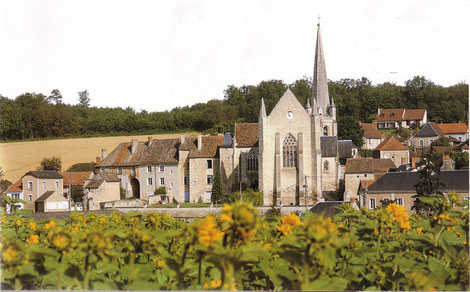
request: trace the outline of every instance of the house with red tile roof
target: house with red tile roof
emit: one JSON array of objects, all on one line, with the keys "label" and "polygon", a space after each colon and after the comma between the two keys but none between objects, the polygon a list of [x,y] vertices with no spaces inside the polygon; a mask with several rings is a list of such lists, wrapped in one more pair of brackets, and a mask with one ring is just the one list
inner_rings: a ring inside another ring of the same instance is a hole
[{"label": "house with red tile roof", "polygon": [[377,129],[386,129],[403,127],[404,128],[410,128],[411,125],[421,126],[427,123],[427,109],[378,109],[377,118]]},{"label": "house with red tile roof", "polygon": [[376,122],[372,123],[363,123],[359,121],[359,124],[364,131],[363,136],[363,148],[365,149],[369,149],[371,150],[375,148],[385,139],[380,132],[380,131],[377,130],[376,126]]},{"label": "house with red tile roof", "polygon": [[423,126],[420,130],[410,137],[407,141],[408,145],[415,147],[415,148],[428,147],[436,140],[441,136],[448,137],[451,144],[462,142],[466,141],[469,136],[469,128],[467,124],[461,123],[438,124],[433,122],[429,122]]},{"label": "house with red tile roof", "polygon": [[[5,191],[5,194],[9,197],[13,199],[19,199],[24,200],[22,189],[22,179],[20,178]],[[20,209],[24,208],[24,204],[22,203],[16,203],[14,208],[16,209]],[[6,211],[9,212],[9,210]]]},{"label": "house with red tile roof", "polygon": [[390,158],[395,164],[397,166],[404,164],[409,164],[410,160],[410,152],[409,148],[401,143],[394,135],[388,137],[375,148],[373,150],[373,157],[377,159],[383,159]]}]

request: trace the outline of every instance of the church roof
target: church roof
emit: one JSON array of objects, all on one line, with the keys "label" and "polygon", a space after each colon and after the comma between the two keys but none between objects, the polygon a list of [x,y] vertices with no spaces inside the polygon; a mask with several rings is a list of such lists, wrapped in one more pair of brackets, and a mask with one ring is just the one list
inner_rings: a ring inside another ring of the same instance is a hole
[{"label": "church roof", "polygon": [[[317,37],[315,55],[314,74],[313,78],[312,95],[313,103],[311,104],[321,107],[323,114],[326,114],[328,109],[330,105],[330,100],[328,90],[327,78],[325,62],[320,29],[320,24],[318,24]],[[314,111],[318,110],[315,107]]]},{"label": "church roof", "polygon": [[250,147],[257,146],[258,138],[258,123],[236,123],[235,126],[235,138],[237,145],[237,146],[246,147]]},{"label": "church roof", "polygon": [[335,136],[322,136],[321,138],[320,136],[320,141],[322,153],[322,157],[335,157],[338,153],[338,146],[337,137]]}]

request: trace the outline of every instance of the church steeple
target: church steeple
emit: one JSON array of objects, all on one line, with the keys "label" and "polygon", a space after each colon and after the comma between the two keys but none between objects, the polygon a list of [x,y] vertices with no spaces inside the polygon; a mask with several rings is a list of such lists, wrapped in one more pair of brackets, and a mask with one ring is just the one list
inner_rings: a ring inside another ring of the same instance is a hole
[{"label": "church steeple", "polygon": [[[318,23],[317,37],[316,46],[315,57],[314,72],[312,90],[312,104],[320,107],[323,114],[327,114],[327,112],[330,106],[330,100],[328,92],[328,87],[327,80],[326,69],[323,50],[320,29],[320,23]],[[314,107],[314,114],[318,114],[318,111]]]}]

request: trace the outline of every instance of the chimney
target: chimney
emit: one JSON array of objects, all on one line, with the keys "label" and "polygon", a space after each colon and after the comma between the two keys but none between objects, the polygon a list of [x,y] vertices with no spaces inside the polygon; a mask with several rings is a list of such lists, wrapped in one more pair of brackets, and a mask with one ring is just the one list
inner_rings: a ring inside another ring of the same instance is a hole
[{"label": "chimney", "polygon": [[131,153],[134,153],[136,149],[138,144],[138,140],[136,139],[132,139],[131,142]]},{"label": "chimney", "polygon": [[106,149],[101,149],[101,160],[104,160],[106,157],[107,156]]},{"label": "chimney", "polygon": [[148,137],[148,146],[150,146],[153,140],[153,138],[152,137]]},{"label": "chimney", "polygon": [[96,157],[96,164],[100,163],[101,161],[101,157]]},{"label": "chimney", "polygon": [[202,148],[202,135],[200,134],[198,134],[198,138],[197,145],[198,150],[201,150]]},{"label": "chimney", "polygon": [[181,134],[180,139],[181,144],[184,144],[185,142],[185,135],[183,134]]},{"label": "chimney", "polygon": [[373,128],[377,128],[377,120],[372,120],[372,125],[375,127]]}]

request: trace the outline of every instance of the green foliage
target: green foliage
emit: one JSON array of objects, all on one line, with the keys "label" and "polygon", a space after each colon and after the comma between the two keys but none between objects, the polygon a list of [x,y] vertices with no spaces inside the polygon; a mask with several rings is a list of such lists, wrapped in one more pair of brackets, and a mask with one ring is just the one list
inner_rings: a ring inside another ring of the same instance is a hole
[{"label": "green foliage", "polygon": [[364,128],[360,127],[356,120],[353,118],[349,116],[339,116],[338,119],[338,139],[342,140],[344,139],[348,139],[352,140],[355,145],[360,148],[363,144],[363,140]]},{"label": "green foliage", "polygon": [[0,194],[1,194],[9,188],[12,184],[11,182],[5,179],[4,178],[4,173],[2,167],[0,167]]},{"label": "green foliage", "polygon": [[434,141],[433,140],[432,146],[450,146],[450,142],[448,137],[442,136],[439,137],[439,138]]},{"label": "green foliage", "polygon": [[213,181],[211,193],[211,201],[214,203],[220,203],[222,202],[223,194],[223,188],[220,173],[219,167],[216,166],[215,169],[214,181]]},{"label": "green foliage", "polygon": [[125,200],[126,198],[126,193],[125,189],[121,186],[120,187],[120,200]]},{"label": "green foliage", "polygon": [[60,171],[62,166],[62,162],[60,157],[52,156],[54,157],[48,158],[43,158],[38,169],[41,170],[55,170]]},{"label": "green foliage", "polygon": [[[242,201],[249,202],[255,206],[263,206],[263,193],[261,192],[257,192],[250,188],[249,188],[242,192]],[[229,196],[228,201],[228,202],[233,203],[240,200],[240,193],[238,192],[234,192]]]},{"label": "green foliage", "polygon": [[156,195],[166,195],[167,191],[166,193],[166,189],[165,186],[160,186],[162,187],[157,188],[154,193]]},{"label": "green foliage", "polygon": [[462,168],[466,166],[468,167],[469,165],[469,156],[468,152],[464,152],[452,151],[450,154],[450,156],[455,163],[455,167],[457,170]]},{"label": "green foliage", "polygon": [[395,129],[393,133],[394,135],[398,135],[400,137],[400,141],[405,141],[409,138],[411,137],[411,131],[409,129],[401,127],[400,127],[396,129]]},{"label": "green foliage", "polygon": [[84,191],[83,186],[79,185],[76,185],[71,187],[71,198],[73,202],[81,202],[83,201]]},{"label": "green foliage", "polygon": [[97,164],[93,162],[89,162],[87,163],[78,163],[74,164],[67,169],[67,172],[79,172],[94,171],[94,166]]},{"label": "green foliage", "polygon": [[422,199],[427,197],[432,196],[442,197],[444,195],[439,190],[443,184],[439,180],[437,176],[440,172],[440,168],[441,166],[439,162],[441,155],[435,152],[434,148],[431,145],[431,147],[424,157],[424,164],[422,168],[418,170],[420,176],[420,180],[415,186],[417,194],[413,196],[414,202],[412,208],[417,214],[422,215],[433,216],[438,210],[435,209],[433,204],[428,203]]},{"label": "green foliage", "polygon": [[78,99],[80,108],[81,107],[89,107],[90,103],[90,101],[89,94],[87,90],[83,90],[85,91],[78,92],[79,97]]},{"label": "green foliage", "polygon": [[372,152],[374,152],[370,149],[366,149],[360,148],[359,150],[358,148],[358,152],[359,156],[366,158],[368,157],[372,157]]}]

